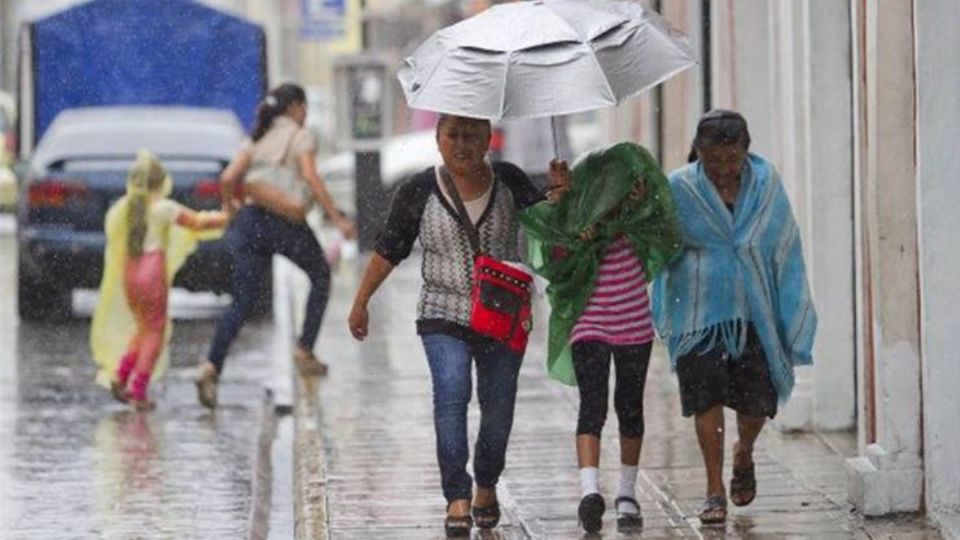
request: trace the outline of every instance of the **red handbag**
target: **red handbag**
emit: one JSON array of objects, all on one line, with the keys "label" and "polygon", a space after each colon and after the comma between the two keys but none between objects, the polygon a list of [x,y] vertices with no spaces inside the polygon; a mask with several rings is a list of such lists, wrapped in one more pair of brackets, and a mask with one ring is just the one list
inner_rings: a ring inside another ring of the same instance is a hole
[{"label": "red handbag", "polygon": [[447,191],[457,210],[459,219],[467,234],[474,256],[474,266],[471,296],[472,303],[470,321],[470,328],[478,334],[502,342],[511,350],[522,354],[525,350],[532,327],[531,291],[533,280],[532,274],[481,252],[478,230],[471,221],[457,190],[447,171],[441,167],[440,174]]}]

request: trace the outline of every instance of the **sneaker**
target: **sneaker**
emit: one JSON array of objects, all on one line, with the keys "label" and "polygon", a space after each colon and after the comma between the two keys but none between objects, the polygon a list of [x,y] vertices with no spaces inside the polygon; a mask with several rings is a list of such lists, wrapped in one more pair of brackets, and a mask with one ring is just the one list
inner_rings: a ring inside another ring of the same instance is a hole
[{"label": "sneaker", "polygon": [[316,358],[312,353],[301,348],[297,347],[294,352],[293,356],[296,367],[302,376],[323,376],[327,374],[328,370],[328,365]]},{"label": "sneaker", "polygon": [[578,516],[580,524],[587,533],[597,533],[602,527],[602,519],[605,508],[605,502],[602,496],[597,493],[592,493],[582,498],[579,504],[578,511]]},{"label": "sneaker", "polygon": [[198,401],[206,408],[213,409],[217,406],[217,400],[218,374],[214,365],[208,361],[204,361],[200,366],[195,382],[197,390]]}]

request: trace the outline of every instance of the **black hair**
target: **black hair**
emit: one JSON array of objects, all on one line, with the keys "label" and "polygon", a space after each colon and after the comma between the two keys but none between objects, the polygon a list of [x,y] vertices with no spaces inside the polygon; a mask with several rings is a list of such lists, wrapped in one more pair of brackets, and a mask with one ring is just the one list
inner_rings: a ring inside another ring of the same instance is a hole
[{"label": "black hair", "polygon": [[257,141],[264,136],[271,127],[275,118],[285,113],[286,109],[293,103],[306,103],[306,95],[304,89],[298,85],[291,83],[285,83],[271,90],[257,108],[255,121],[251,134],[252,141]]},{"label": "black hair", "polygon": [[462,118],[479,121],[481,122],[485,122],[488,128],[488,131],[492,133],[493,128],[491,122],[487,119],[467,117],[460,117],[456,115],[444,113],[440,113],[436,125],[436,136],[439,137],[441,128],[444,123],[449,120],[455,118]]},{"label": "black hair", "polygon": [[750,141],[750,136],[746,120],[740,113],[731,110],[715,109],[704,114],[699,120],[696,133],[688,159],[691,163],[698,160],[697,149],[708,145],[725,144],[734,144],[739,143],[743,145],[744,149],[749,149]]}]

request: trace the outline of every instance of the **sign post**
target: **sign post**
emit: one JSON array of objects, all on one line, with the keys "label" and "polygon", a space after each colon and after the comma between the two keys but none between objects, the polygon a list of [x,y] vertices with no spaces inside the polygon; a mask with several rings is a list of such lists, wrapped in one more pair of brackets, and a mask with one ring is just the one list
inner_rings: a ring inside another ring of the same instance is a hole
[{"label": "sign post", "polygon": [[380,150],[383,138],[390,133],[390,113],[386,63],[377,57],[365,55],[340,58],[335,68],[339,116],[338,127],[342,145],[355,151],[355,190],[358,230],[358,245],[361,250],[368,250],[372,248],[385,214],[387,203],[381,177]]}]

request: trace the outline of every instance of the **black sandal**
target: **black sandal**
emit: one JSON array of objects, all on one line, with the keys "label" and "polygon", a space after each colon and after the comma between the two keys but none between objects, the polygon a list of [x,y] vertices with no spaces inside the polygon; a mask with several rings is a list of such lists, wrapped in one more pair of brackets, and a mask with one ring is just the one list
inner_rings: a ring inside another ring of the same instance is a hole
[{"label": "black sandal", "polygon": [[[453,516],[447,515],[444,522],[444,529],[447,538],[469,538],[473,524],[473,518],[468,514],[461,516]],[[447,506],[447,512],[449,512],[450,503]]]},{"label": "black sandal", "polygon": [[501,517],[501,513],[498,501],[495,501],[493,505],[484,507],[480,507],[474,506],[472,510],[474,521],[479,528],[484,529],[490,529],[497,526]]},{"label": "black sandal", "polygon": [[[639,503],[634,497],[619,496],[615,501],[615,505],[617,512],[617,525],[618,529],[635,529],[643,527],[643,520]],[[620,512],[620,503],[632,504],[636,509],[636,512]]]},{"label": "black sandal", "polygon": [[592,493],[582,498],[578,507],[578,516],[581,527],[588,533],[597,533],[602,527],[602,519],[605,508],[605,502],[602,496],[597,493]]},{"label": "black sandal", "polygon": [[743,467],[734,467],[730,485],[730,498],[734,505],[739,506],[747,506],[756,498],[756,487],[755,466],[752,462],[749,466]]}]

